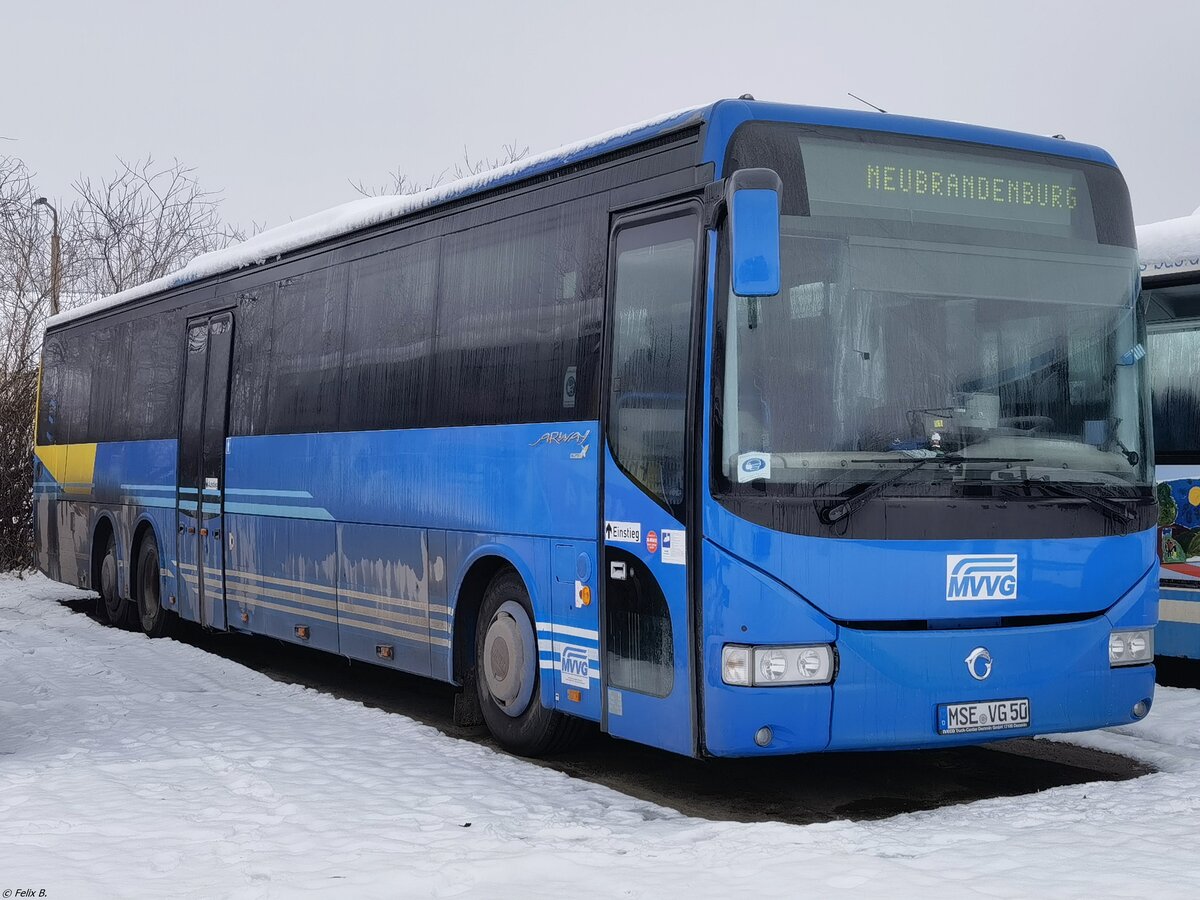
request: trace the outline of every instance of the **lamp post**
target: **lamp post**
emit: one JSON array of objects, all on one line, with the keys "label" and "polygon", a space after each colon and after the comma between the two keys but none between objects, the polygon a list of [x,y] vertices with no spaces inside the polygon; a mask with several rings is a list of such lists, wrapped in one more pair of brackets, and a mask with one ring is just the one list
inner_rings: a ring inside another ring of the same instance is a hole
[{"label": "lamp post", "polygon": [[51,285],[51,315],[57,315],[60,311],[61,266],[59,225],[57,212],[54,206],[44,197],[39,197],[34,201],[34,206],[44,206],[50,211],[52,218],[51,253],[51,273],[50,277]]}]

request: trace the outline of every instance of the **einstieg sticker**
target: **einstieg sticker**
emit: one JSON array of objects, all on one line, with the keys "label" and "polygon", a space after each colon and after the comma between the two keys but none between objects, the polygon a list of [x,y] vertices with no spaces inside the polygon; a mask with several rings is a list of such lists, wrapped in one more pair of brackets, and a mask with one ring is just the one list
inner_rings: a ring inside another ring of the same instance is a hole
[{"label": "einstieg sticker", "polygon": [[605,538],[606,542],[640,544],[642,540],[642,527],[640,523],[617,521],[605,521]]}]

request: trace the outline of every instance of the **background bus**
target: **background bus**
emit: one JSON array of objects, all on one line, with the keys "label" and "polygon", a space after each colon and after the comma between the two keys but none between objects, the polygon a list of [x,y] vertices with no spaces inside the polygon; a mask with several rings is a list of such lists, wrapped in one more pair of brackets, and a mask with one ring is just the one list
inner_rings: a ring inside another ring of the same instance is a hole
[{"label": "background bus", "polygon": [[1150,710],[1158,580],[1133,227],[1124,180],[1103,150],[1059,140],[898,116],[738,100],[672,115],[423,196],[360,201],[197,261],[177,275],[55,318],[46,331],[36,445],[38,565],[53,578],[99,589],[107,617],[160,635],[177,616],[214,628],[258,633],[457,683],[505,747],[532,754],[562,747],[582,719],[614,735],[686,754],[734,755],[955,744],[1137,721]]},{"label": "background bus", "polygon": [[1160,512],[1161,599],[1157,652],[1162,656],[1200,658],[1200,379],[1200,209],[1194,215],[1137,228],[1144,300],[1147,309],[1156,467]]}]

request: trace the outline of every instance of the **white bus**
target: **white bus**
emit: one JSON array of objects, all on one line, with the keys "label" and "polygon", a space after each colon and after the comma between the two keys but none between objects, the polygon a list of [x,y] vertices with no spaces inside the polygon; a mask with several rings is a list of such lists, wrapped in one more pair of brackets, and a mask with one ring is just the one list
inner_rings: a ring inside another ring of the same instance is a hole
[{"label": "white bus", "polygon": [[1137,229],[1144,301],[1146,305],[1159,507],[1161,604],[1155,651],[1162,656],[1200,658],[1200,208],[1193,215],[1142,226]]}]

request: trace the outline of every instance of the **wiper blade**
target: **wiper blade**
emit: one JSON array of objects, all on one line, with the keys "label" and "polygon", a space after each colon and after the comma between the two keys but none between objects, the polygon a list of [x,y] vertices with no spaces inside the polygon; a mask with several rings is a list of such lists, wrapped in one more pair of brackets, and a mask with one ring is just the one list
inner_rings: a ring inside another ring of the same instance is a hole
[{"label": "wiper blade", "polygon": [[[887,488],[898,482],[908,475],[932,463],[936,463],[940,466],[970,463],[1026,463],[1034,461],[1030,458],[964,456],[960,454],[932,454],[921,458],[906,467],[884,479],[863,483],[859,492],[846,500],[818,510],[818,518],[823,524],[832,525],[846,519]],[[891,460],[869,460],[873,462],[882,462]]]},{"label": "wiper blade", "polygon": [[862,490],[851,498],[819,510],[818,518],[824,525],[832,525],[847,518],[886,488],[933,462],[943,462],[944,456],[926,456],[883,479],[866,483]]},{"label": "wiper blade", "polygon": [[1020,484],[1037,487],[1052,495],[1082,499],[1090,503],[1112,521],[1127,528],[1138,518],[1124,505],[1110,498],[1102,496],[1076,484],[1067,482],[1054,482],[1035,479],[1023,479]]}]

